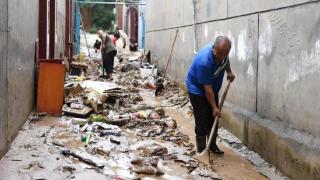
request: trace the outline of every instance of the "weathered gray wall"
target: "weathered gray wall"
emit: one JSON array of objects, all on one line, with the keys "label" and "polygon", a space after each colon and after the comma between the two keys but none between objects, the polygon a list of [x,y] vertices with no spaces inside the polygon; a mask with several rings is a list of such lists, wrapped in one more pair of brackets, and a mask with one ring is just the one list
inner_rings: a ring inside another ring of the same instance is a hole
[{"label": "weathered gray wall", "polygon": [[57,3],[57,11],[56,20],[56,34],[55,53],[55,57],[60,57],[60,54],[64,55],[65,41],[65,25],[66,21],[65,16],[66,7],[65,0],[59,0],[55,3]]},{"label": "weathered gray wall", "polygon": [[7,148],[7,80],[7,73],[6,69],[7,63],[7,45],[6,45],[8,33],[8,28],[7,30],[8,25],[7,6],[8,0],[0,0],[0,157],[4,154]]},{"label": "weathered gray wall", "polygon": [[193,18],[193,0],[178,0],[174,1],[166,0],[149,0],[146,9],[147,30],[146,39],[146,48],[151,50],[153,61],[162,68],[170,50],[175,30],[179,28],[179,35],[172,56],[172,62],[169,68],[169,77],[184,83],[185,76],[194,56],[194,39],[196,43],[196,50],[213,41],[219,35],[227,35],[231,40],[233,45],[230,54],[232,68],[236,76],[236,80],[232,85],[228,98],[229,103],[224,114],[223,126],[230,130],[252,149],[260,153],[266,160],[275,165],[283,172],[293,179],[316,179],[320,177],[320,120],[320,102],[319,80],[320,70],[320,1],[294,0],[285,1],[277,0],[263,0],[259,1],[249,0],[240,1],[236,0],[195,0],[196,37],[194,38]]},{"label": "weathered gray wall", "polygon": [[38,0],[10,0],[8,3],[8,13],[9,19],[8,23],[10,28],[8,35],[8,42],[7,44],[8,48],[7,71],[8,93],[8,141],[11,142],[14,138],[30,112],[33,108],[34,92],[34,70],[35,48],[35,42],[38,36]]},{"label": "weathered gray wall", "polygon": [[[39,0],[0,0],[0,158],[6,152],[21,127],[24,123],[28,115],[34,107],[34,73],[35,51],[35,42],[38,37],[38,24]],[[57,3],[55,56],[58,57],[64,52],[65,26],[65,1],[58,1]]]}]

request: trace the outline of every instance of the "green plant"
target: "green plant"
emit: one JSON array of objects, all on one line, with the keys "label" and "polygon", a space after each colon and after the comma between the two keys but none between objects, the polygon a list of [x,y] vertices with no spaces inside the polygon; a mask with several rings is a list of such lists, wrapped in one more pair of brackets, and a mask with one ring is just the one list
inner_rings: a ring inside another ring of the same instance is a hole
[{"label": "green plant", "polygon": [[[112,22],[116,21],[115,20],[115,16],[113,13],[113,8],[115,7],[114,5],[100,4],[80,4],[81,9],[82,8],[86,8],[90,9],[91,13],[91,18],[90,16],[93,26],[93,28],[89,31],[94,33],[99,29],[108,30],[112,29]],[[94,1],[104,1],[102,0],[91,0]]]},{"label": "green plant", "polygon": [[92,28],[91,28],[89,32],[92,34],[98,33],[97,32],[98,30],[102,28],[100,27],[101,28],[96,27],[95,23]]}]

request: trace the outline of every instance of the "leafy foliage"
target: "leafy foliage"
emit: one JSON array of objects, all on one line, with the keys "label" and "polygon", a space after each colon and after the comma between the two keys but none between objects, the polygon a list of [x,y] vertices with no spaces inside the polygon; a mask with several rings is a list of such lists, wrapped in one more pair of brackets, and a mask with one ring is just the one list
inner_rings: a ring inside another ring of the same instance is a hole
[{"label": "leafy foliage", "polygon": [[[112,22],[116,21],[115,20],[115,16],[113,13],[113,8],[115,7],[114,5],[104,4],[80,4],[81,9],[82,8],[86,8],[91,9],[91,17],[90,17],[93,24],[94,29],[100,29],[107,30],[111,30],[112,26]],[[104,1],[102,0],[90,0],[93,1]],[[86,0],[81,0],[84,1]]]}]

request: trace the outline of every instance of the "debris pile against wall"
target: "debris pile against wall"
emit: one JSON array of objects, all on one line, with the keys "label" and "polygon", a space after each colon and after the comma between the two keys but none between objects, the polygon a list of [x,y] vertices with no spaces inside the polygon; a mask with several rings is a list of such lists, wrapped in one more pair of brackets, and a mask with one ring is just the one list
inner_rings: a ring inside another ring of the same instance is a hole
[{"label": "debris pile against wall", "polygon": [[[82,63],[88,66],[87,70],[76,76],[68,75],[65,86],[65,102],[63,109],[62,125],[66,128],[62,131],[53,129],[43,136],[47,136],[45,143],[59,150],[61,155],[68,159],[82,163],[89,167],[98,169],[103,174],[110,176],[118,176],[122,178],[137,178],[147,176],[162,176],[166,174],[188,178],[210,177],[218,178],[217,173],[198,170],[202,163],[193,158],[195,154],[194,146],[190,141],[189,136],[183,133],[177,125],[176,120],[166,115],[165,108],[170,107],[177,107],[192,110],[188,99],[176,83],[165,79],[160,81],[164,84],[157,97],[159,99],[163,99],[162,104],[155,105],[143,99],[141,95],[141,90],[153,96],[160,76],[155,73],[150,73],[146,76],[141,76],[141,68],[156,68],[142,60],[146,60],[141,53],[137,56],[121,57],[122,61],[115,66],[114,81],[106,80],[98,75],[100,66],[99,60],[89,60],[85,58]],[[33,113],[29,118],[30,123],[41,122],[47,115]],[[110,172],[111,168],[121,169],[130,172],[123,176]],[[73,168],[68,168],[66,171],[72,174],[77,171]],[[112,162],[118,164],[113,168]],[[180,172],[172,172],[173,168]]]}]

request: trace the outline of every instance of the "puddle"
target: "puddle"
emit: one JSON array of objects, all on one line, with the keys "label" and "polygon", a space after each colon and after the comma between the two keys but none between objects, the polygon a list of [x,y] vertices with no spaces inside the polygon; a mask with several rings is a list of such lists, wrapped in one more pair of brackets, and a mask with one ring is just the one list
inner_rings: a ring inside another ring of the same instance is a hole
[{"label": "puddle", "polygon": [[80,137],[77,137],[72,134],[68,131],[64,131],[62,132],[55,132],[52,137],[52,140],[60,142],[65,146],[71,149],[78,149],[85,146],[83,142],[81,142]]}]

